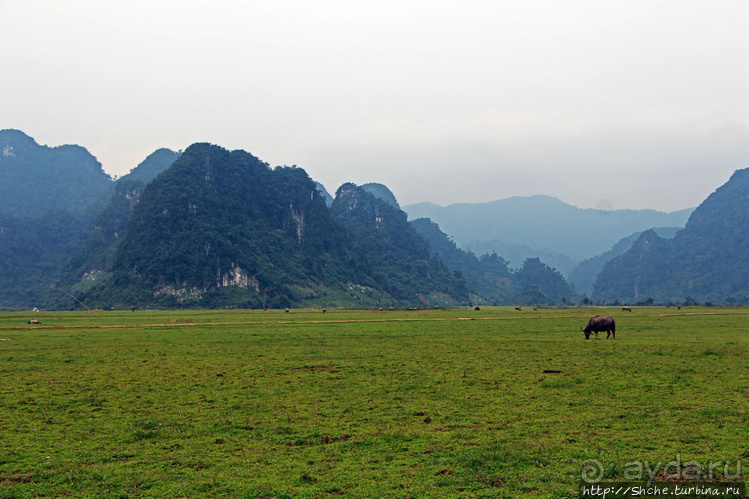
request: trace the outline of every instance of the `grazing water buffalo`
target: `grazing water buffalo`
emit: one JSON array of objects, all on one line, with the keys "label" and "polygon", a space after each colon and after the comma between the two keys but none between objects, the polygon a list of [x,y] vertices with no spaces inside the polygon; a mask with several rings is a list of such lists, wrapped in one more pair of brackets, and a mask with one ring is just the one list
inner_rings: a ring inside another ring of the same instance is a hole
[{"label": "grazing water buffalo", "polygon": [[595,338],[598,339],[598,333],[605,331],[607,332],[607,340],[610,336],[615,340],[615,322],[613,318],[609,316],[594,316],[589,321],[586,327],[581,329],[584,333],[586,339],[589,339],[591,333],[595,332]]},{"label": "grazing water buffalo", "polygon": [[622,311],[625,311],[632,312],[632,311],[631,307],[627,306],[623,306],[622,309]]}]

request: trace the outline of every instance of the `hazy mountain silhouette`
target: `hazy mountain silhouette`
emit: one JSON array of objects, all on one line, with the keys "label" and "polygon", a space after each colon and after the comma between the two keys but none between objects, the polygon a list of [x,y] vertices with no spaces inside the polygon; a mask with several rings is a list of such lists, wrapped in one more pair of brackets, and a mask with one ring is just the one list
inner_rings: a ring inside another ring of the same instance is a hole
[{"label": "hazy mountain silhouette", "polygon": [[438,224],[442,230],[452,236],[458,246],[475,248],[483,241],[482,251],[492,249],[491,241],[500,241],[504,244],[529,247],[533,252],[548,251],[567,256],[574,261],[580,261],[605,252],[621,239],[633,233],[655,227],[683,227],[692,209],[668,213],[651,210],[614,210],[580,209],[549,196],[537,195],[524,197],[515,197],[487,203],[461,203],[443,207],[430,203],[421,203],[403,207],[411,219],[426,217]]},{"label": "hazy mountain silhouette", "polygon": [[17,216],[38,217],[52,210],[62,210],[72,213],[82,214],[112,185],[111,178],[103,171],[100,162],[84,148],[76,145],[64,145],[51,148],[37,144],[35,140],[18,130],[0,130],[0,213]]},{"label": "hazy mountain silhouette", "polygon": [[359,186],[364,190],[370,193],[376,197],[386,202],[392,206],[400,210],[401,208],[398,203],[396,198],[390,189],[384,185],[379,183],[368,183]]},{"label": "hazy mountain silhouette", "polygon": [[315,182],[316,188],[317,190],[323,198],[327,206],[331,206],[333,202],[334,198],[329,193],[324,186],[324,185],[318,182]]},{"label": "hazy mountain silhouette", "polygon": [[169,168],[173,162],[177,160],[182,152],[176,152],[166,148],[162,148],[155,151],[148,156],[139,165],[134,168],[127,174],[121,177],[118,181],[126,180],[131,181],[139,181],[147,184],[159,174]]},{"label": "hazy mountain silhouette", "polygon": [[538,250],[522,244],[512,244],[502,240],[477,240],[464,245],[462,248],[478,255],[496,253],[506,259],[510,268],[518,268],[522,266],[524,261],[530,258],[537,258],[564,275],[568,274],[577,266],[578,262],[571,257],[551,250]]}]

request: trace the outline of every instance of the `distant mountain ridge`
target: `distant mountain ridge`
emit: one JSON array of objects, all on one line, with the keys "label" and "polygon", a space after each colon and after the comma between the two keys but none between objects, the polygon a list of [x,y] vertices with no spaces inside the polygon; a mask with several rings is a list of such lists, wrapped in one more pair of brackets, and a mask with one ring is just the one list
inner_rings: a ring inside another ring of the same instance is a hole
[{"label": "distant mountain ridge", "polygon": [[693,209],[688,209],[666,214],[655,210],[612,210],[580,209],[549,196],[536,195],[534,196],[514,197],[487,203],[461,203],[442,207],[432,203],[420,203],[403,207],[411,219],[426,217],[437,223],[443,231],[451,235],[459,247],[476,246],[480,241],[488,242],[495,240],[514,245],[523,245],[537,251],[553,251],[578,261],[600,254],[608,250],[619,240],[636,232],[656,227],[683,227]]}]

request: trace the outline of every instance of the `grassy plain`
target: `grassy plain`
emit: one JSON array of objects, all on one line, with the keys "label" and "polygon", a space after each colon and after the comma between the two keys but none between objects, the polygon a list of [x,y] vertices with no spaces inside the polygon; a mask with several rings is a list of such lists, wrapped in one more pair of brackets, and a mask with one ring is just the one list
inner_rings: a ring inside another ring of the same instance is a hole
[{"label": "grassy plain", "polygon": [[[671,462],[721,463],[714,470],[736,472],[738,463],[749,466],[749,309],[687,308],[636,308],[631,314],[614,309],[506,309],[411,311],[245,311],[95,312],[77,313],[0,313],[0,498],[55,497],[404,497],[574,497],[583,467],[595,464],[604,478],[631,478],[633,461],[654,471]],[[598,312],[617,319],[617,340],[586,340],[578,328]],[[37,327],[25,323],[34,316],[43,322]]]}]

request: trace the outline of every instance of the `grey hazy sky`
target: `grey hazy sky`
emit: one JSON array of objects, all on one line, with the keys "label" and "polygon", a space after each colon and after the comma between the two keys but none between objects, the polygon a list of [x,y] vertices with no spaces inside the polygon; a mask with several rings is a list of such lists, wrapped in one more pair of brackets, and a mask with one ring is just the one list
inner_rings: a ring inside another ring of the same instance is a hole
[{"label": "grey hazy sky", "polygon": [[380,182],[390,187],[402,205],[431,200],[440,204],[490,201],[515,195],[548,194],[581,207],[678,209],[696,206],[740,168],[749,167],[749,2],[745,0],[382,0],[261,0],[127,0],[0,0],[0,128],[19,128],[46,146],[74,143],[85,146],[111,174],[124,175],[158,147],[183,149],[195,142],[211,142],[230,149],[245,149],[272,165],[298,165],[333,192],[344,182]]}]

